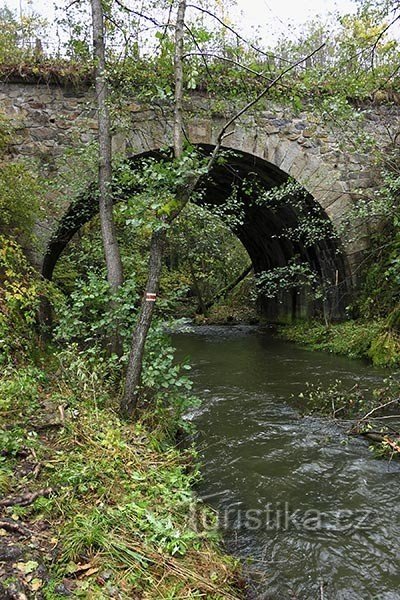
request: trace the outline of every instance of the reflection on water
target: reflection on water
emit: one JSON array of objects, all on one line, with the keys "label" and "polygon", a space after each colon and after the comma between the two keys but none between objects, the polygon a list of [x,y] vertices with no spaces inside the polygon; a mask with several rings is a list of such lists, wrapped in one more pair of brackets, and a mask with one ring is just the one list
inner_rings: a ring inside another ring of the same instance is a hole
[{"label": "reflection on water", "polygon": [[357,383],[369,390],[382,380],[384,373],[358,361],[305,350],[249,328],[201,327],[191,332],[173,335],[179,358],[191,357],[196,394],[203,400],[201,406],[190,415],[198,430],[196,442],[202,453],[204,478],[197,491],[220,513],[220,521],[229,550],[250,561],[252,576],[259,584],[251,597],[266,599],[387,600],[400,600],[400,507],[399,503],[400,465],[374,459],[363,440],[347,437],[340,428],[317,418],[300,418],[290,397],[302,391],[307,381],[328,385],[340,378],[348,388]]}]

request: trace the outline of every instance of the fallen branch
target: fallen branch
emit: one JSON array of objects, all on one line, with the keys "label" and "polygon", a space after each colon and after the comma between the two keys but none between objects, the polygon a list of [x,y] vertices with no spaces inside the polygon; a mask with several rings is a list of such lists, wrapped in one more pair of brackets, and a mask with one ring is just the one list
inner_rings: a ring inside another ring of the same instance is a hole
[{"label": "fallen branch", "polygon": [[27,493],[23,495],[9,498],[5,498],[0,501],[0,507],[6,507],[18,505],[21,506],[26,506],[32,504],[37,498],[42,497],[47,497],[53,492],[53,488],[46,488],[33,492]]},{"label": "fallen branch", "polygon": [[11,533],[17,533],[26,537],[31,537],[32,533],[29,529],[22,525],[11,519],[0,519],[0,528]]},{"label": "fallen branch", "polygon": [[378,432],[370,431],[371,432],[361,432],[358,434],[369,439],[374,442],[381,443],[385,443],[395,451],[395,452],[400,453],[400,447],[399,443],[393,440],[386,434]]},{"label": "fallen branch", "polygon": [[390,446],[393,450],[399,453],[400,453],[400,445],[387,436],[384,436],[383,442]]},{"label": "fallen branch", "polygon": [[399,402],[399,398],[397,398],[389,401],[379,406],[374,408],[368,412],[365,416],[360,419],[359,418],[359,422],[367,420],[370,416],[379,410],[380,410],[388,406]]}]

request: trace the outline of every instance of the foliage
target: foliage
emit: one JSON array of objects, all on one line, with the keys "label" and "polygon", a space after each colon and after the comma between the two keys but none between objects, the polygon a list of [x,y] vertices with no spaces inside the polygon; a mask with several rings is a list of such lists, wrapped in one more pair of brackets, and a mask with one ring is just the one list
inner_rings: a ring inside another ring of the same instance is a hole
[{"label": "foliage", "polygon": [[[356,311],[367,318],[372,318],[386,316],[388,317],[388,327],[394,330],[399,329],[396,317],[400,300],[400,253],[400,217],[399,208],[400,186],[400,173],[398,167],[398,151],[394,150],[382,157],[383,164],[382,171],[382,185],[374,197],[357,203],[356,210],[357,217],[366,221],[376,230],[371,239],[371,247],[365,261],[362,276],[362,285],[360,298],[356,306]],[[387,315],[392,314],[391,318]]]},{"label": "foliage", "polygon": [[[148,336],[142,381],[141,399],[142,419],[152,431],[153,440],[158,440],[158,447],[161,448],[167,443],[173,442],[177,434],[188,429],[189,424],[184,417],[186,412],[196,401],[190,393],[192,385],[185,372],[190,369],[189,365],[175,363],[174,351],[165,335],[163,328],[159,323],[155,322]],[[61,378],[67,377],[69,386],[74,393],[74,397],[79,400],[83,395],[102,403],[108,393],[117,396],[120,392],[123,369],[127,359],[127,352],[119,360],[114,354],[110,356],[96,344],[89,344],[84,350],[76,342],[70,343],[58,354],[61,365]],[[128,351],[128,342],[125,347]]]},{"label": "foliage", "polygon": [[34,240],[33,229],[39,210],[42,193],[40,178],[34,165],[18,159],[12,159],[6,154],[13,132],[13,127],[6,117],[0,114],[0,288],[0,363],[4,364],[25,359],[30,355],[37,354],[39,338],[38,321],[38,311],[49,296],[56,300],[56,294],[53,288],[45,283],[31,266],[23,250],[23,246],[32,246]]},{"label": "foliage", "polygon": [[207,207],[199,206],[189,203],[172,228],[167,253],[170,268],[181,273],[182,279],[186,278],[189,285],[189,297],[197,297],[197,311],[206,312],[206,305],[214,300],[217,293],[234,280],[247,266],[249,262],[248,255],[238,238],[231,232],[232,220],[227,221],[215,214],[215,207]]},{"label": "foliage", "polygon": [[317,275],[310,267],[308,263],[302,262],[293,257],[285,267],[277,267],[261,273],[256,277],[256,287],[258,295],[271,299],[279,297],[282,292],[294,290],[298,293],[301,288],[307,288],[308,294],[316,299],[320,299],[324,297],[322,285]]},{"label": "foliage", "polygon": [[[207,159],[194,148],[188,144],[181,156],[177,158],[171,158],[169,152],[158,158],[151,157],[142,159],[134,169],[126,162],[121,162],[118,166],[116,181],[121,188],[122,193],[131,190],[130,196],[125,204],[120,209],[126,213],[126,224],[135,228],[145,225],[150,231],[157,227],[167,227],[167,223],[173,214],[179,210],[179,203],[182,190],[187,183],[189,176],[199,177],[207,173]],[[119,195],[117,184],[114,194]],[[194,193],[192,198],[197,197]]]},{"label": "foliage", "polygon": [[7,151],[14,132],[14,128],[10,120],[0,112],[0,233],[16,237],[22,244],[32,241],[33,236],[32,229],[39,210],[43,182],[38,174],[37,166],[33,163],[22,159],[13,159],[7,156]]},{"label": "foliage", "polygon": [[38,313],[43,301],[47,298],[57,299],[57,294],[51,286],[42,280],[34,269],[30,266],[19,245],[15,241],[0,235],[0,279],[2,284],[0,288],[0,363],[4,364],[36,355],[38,348],[39,334],[36,328]]},{"label": "foliage", "polygon": [[[237,238],[231,231],[232,219],[223,219],[213,207],[203,207],[190,202],[169,230],[165,264],[162,274],[159,298],[155,310],[165,317],[176,313],[191,314],[195,312],[200,299],[205,303],[213,300],[214,296],[241,273],[249,262],[246,252]],[[127,281],[127,291],[121,290],[122,299],[116,301],[116,308],[121,314],[121,322],[125,320],[123,335],[128,335],[146,279],[146,264],[152,228],[160,225],[168,227],[160,218],[170,210],[174,210],[174,186],[179,185],[180,171],[202,169],[202,158],[188,150],[188,160],[182,159],[183,165],[179,167],[168,159],[163,165],[154,159],[144,160],[139,166],[123,161],[117,161],[114,180],[114,194],[120,201],[116,206],[115,212],[120,248]],[[81,229],[80,235],[72,240],[56,266],[54,280],[70,297],[61,315],[62,329],[76,328],[82,341],[86,335],[88,341],[99,340],[104,332],[99,325],[100,316],[94,313],[104,311],[103,321],[109,318],[110,295],[104,280],[104,261],[98,221],[97,217]],[[64,157],[61,164],[65,165],[59,179],[60,183],[51,187],[61,194],[71,194],[77,198],[82,191],[82,182],[72,165],[81,160],[79,155]]]},{"label": "foliage", "polygon": [[394,375],[383,380],[381,387],[372,390],[362,389],[362,382],[356,384],[349,389],[345,388],[339,379],[329,386],[307,384],[306,390],[297,397],[300,409],[303,414],[315,414],[332,418],[346,425],[348,435],[361,435],[373,442],[369,448],[376,458],[389,458],[398,457],[400,436],[398,431],[400,400],[399,402],[400,382],[398,376]]},{"label": "foliage", "polygon": [[341,381],[337,380],[327,387],[323,385],[319,385],[307,384],[306,390],[298,395],[301,407],[301,411],[305,414],[315,414],[326,415],[332,418],[338,418],[343,419],[360,417],[372,408],[372,398],[368,399],[358,384],[354,385],[351,389],[345,389]]},{"label": "foliage", "polygon": [[[17,371],[9,367],[4,370],[0,382],[0,410],[5,412],[12,411],[15,417],[28,417],[33,414],[39,408],[39,398],[40,390],[46,379],[44,373],[36,367],[30,365],[26,366],[21,366]],[[28,411],[24,415],[23,411]]]},{"label": "foliage", "polygon": [[[35,456],[41,458],[40,472],[28,474],[22,484],[32,490],[50,486],[55,492],[47,498],[40,497],[20,514],[20,521],[45,519],[51,528],[41,535],[41,546],[57,539],[57,549],[46,559],[51,581],[41,580],[42,592],[46,598],[51,598],[62,581],[70,583],[77,597],[108,597],[115,588],[127,597],[143,594],[149,598],[169,597],[182,598],[236,596],[231,586],[235,584],[234,563],[223,557],[215,544],[216,534],[215,526],[206,532],[200,524],[215,521],[211,513],[195,500],[191,486],[199,477],[192,448],[182,452],[166,442],[161,453],[158,427],[150,431],[143,421],[134,425],[121,422],[116,415],[112,389],[101,385],[101,364],[97,381],[92,378],[93,363],[88,363],[82,354],[71,348],[51,361],[52,370],[27,369],[10,371],[0,381],[4,395],[2,419],[6,425],[14,420],[13,405],[15,393],[19,393],[19,411],[28,416],[21,421],[20,429],[4,429],[9,441],[1,447],[12,453],[0,465],[0,485],[14,494],[18,493],[18,481],[10,477],[10,466],[20,450],[35,438]],[[63,419],[52,435],[37,437],[35,423],[42,425],[52,416],[50,410],[64,405]],[[36,398],[46,396],[46,406],[36,404],[36,420],[28,418],[32,397]],[[91,570],[82,578],[77,578],[81,564],[89,564]],[[165,418],[160,414],[157,418],[161,421]]]},{"label": "foliage", "polygon": [[37,13],[23,14],[18,18],[15,13],[5,6],[0,9],[0,63],[17,62],[29,59],[37,58],[41,51],[38,42],[42,36],[46,22]]},{"label": "foliage", "polygon": [[[366,98],[378,90],[393,87],[395,90],[398,73],[395,66],[398,62],[399,52],[398,44],[390,29],[391,18],[365,2],[356,14],[343,16],[338,20],[334,15],[328,24],[315,19],[310,22],[297,41],[285,39],[279,41],[279,52],[288,60],[292,61],[324,43],[324,47],[313,57],[298,76],[293,93],[301,96],[311,89],[318,90],[322,98],[322,104],[328,112],[333,112],[336,117],[347,112],[350,106],[342,100],[349,99]],[[335,96],[333,102],[324,103],[323,98],[326,93]]]},{"label": "foliage", "polygon": [[22,242],[26,242],[33,237],[32,229],[39,210],[39,200],[41,193],[41,184],[38,177],[27,164],[22,161],[10,161],[0,164],[0,232],[10,234],[19,238]]},{"label": "foliage", "polygon": [[[334,117],[352,112],[348,98],[364,99],[383,90],[395,91],[398,79],[397,67],[399,54],[397,39],[392,35],[390,24],[394,16],[369,3],[363,3],[356,15],[346,15],[339,20],[334,16],[327,22],[315,19],[308,24],[297,39],[289,38],[281,39],[271,48],[263,47],[259,40],[247,39],[234,33],[235,24],[224,27],[220,24],[224,19],[219,2],[211,2],[207,9],[218,18],[204,18],[202,5],[194,10],[186,26],[185,45],[184,85],[188,96],[192,90],[206,90],[220,101],[226,111],[228,101],[244,101],[258,92],[286,66],[325,44],[306,64],[299,67],[290,74],[289,81],[282,82],[271,91],[272,95],[300,110],[313,92],[313,107],[320,106],[322,112]],[[172,80],[174,43],[173,33],[168,26],[171,7],[169,2],[157,2],[157,10],[150,4],[145,9],[133,1],[132,12],[123,8],[120,3],[111,2],[104,5],[107,25],[108,73],[113,91],[113,113],[117,119],[122,107],[128,108],[132,96],[143,102],[163,105],[173,99]],[[87,3],[71,5],[65,15],[57,20],[61,33],[57,53],[34,43],[36,39],[46,40],[52,36],[36,14],[23,14],[20,20],[6,8],[1,15],[0,57],[3,73],[10,74],[10,66],[14,67],[13,73],[47,78],[85,80],[92,71],[90,19]]]},{"label": "foliage", "polygon": [[386,321],[382,330],[378,336],[372,340],[371,345],[366,356],[372,360],[373,364],[381,366],[388,366],[392,367],[400,365],[400,336],[398,327],[395,329],[387,325],[390,320],[390,316]]},{"label": "foliage", "polygon": [[211,212],[216,215],[234,232],[238,233],[245,220],[245,210],[253,210],[256,215],[261,208],[278,223],[275,233],[271,234],[271,239],[290,240],[294,247],[303,249],[303,255],[295,255],[284,264],[277,266],[271,266],[268,270],[257,273],[256,280],[255,295],[261,298],[272,299],[276,298],[281,299],[284,293],[289,291],[298,293],[305,288],[311,298],[323,300],[331,283],[328,277],[323,278],[309,259],[306,250],[313,247],[318,252],[318,244],[326,242],[337,244],[338,235],[326,215],[303,187],[297,182],[289,178],[281,184],[270,188],[258,175],[252,173],[241,181],[240,185],[235,185],[226,201],[210,207]]},{"label": "foliage", "polygon": [[362,269],[359,275],[360,287],[352,305],[347,309],[356,319],[349,322],[327,326],[317,322],[291,325],[282,330],[282,335],[288,339],[302,343],[314,349],[325,350],[353,357],[369,358],[375,365],[391,367],[397,366],[400,362],[400,236],[399,193],[400,189],[400,176],[398,166],[398,149],[391,146],[384,155],[378,157],[382,178],[382,186],[371,196],[362,196],[355,204],[342,228],[346,228],[354,221],[362,223],[364,232],[366,227],[374,231],[370,241],[370,246],[361,265]]},{"label": "foliage", "polygon": [[68,342],[75,341],[87,349],[92,348],[92,352],[96,353],[98,348],[110,338],[110,334],[117,321],[121,324],[121,335],[127,342],[136,316],[137,296],[135,279],[126,279],[118,293],[113,294],[103,272],[88,270],[85,279],[76,279],[74,288],[69,298],[58,311],[58,323],[56,333],[56,338],[61,341]]}]

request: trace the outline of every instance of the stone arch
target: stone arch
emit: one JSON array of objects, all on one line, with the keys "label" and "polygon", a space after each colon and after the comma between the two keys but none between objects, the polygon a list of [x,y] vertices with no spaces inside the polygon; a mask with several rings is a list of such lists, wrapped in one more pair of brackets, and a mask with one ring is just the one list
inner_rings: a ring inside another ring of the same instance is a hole
[{"label": "stone arch", "polygon": [[[370,183],[363,166],[356,164],[344,150],[340,150],[334,134],[329,134],[315,122],[310,122],[304,114],[295,115],[278,111],[276,106],[271,106],[271,111],[260,112],[255,115],[246,116],[234,125],[231,135],[224,140],[224,146],[233,150],[247,154],[264,161],[291,177],[302,185],[327,214],[335,229],[339,229],[346,215],[353,205],[353,190],[359,186],[364,188]],[[172,119],[159,119],[153,110],[133,116],[133,126],[129,134],[116,136],[113,146],[128,156],[156,150],[172,144]],[[202,119],[192,118],[188,123],[187,137],[195,145],[215,146],[220,131],[227,119],[217,115]],[[352,272],[357,265],[367,242],[358,236],[358,242],[352,242],[350,234],[343,242],[343,250]]]},{"label": "stone arch", "polygon": [[[319,275],[331,281],[334,292],[330,294],[327,308],[332,317],[342,317],[347,295],[350,270],[346,254],[340,246],[340,242],[327,238],[307,248],[303,244],[279,237],[286,226],[295,226],[297,217],[295,211],[288,206],[275,212],[265,207],[260,208],[247,201],[244,223],[235,232],[248,252],[256,272],[287,264],[291,257],[299,255],[303,260],[308,262]],[[281,151],[281,155],[274,150],[274,164],[263,157],[238,149],[234,132],[228,148],[235,151],[225,164],[216,166],[205,184],[205,199],[212,204],[217,204],[225,201],[233,186],[250,174],[259,177],[266,190],[284,183],[299,167],[299,159],[292,149],[290,159],[287,151]],[[59,222],[58,229],[49,242],[43,261],[42,274],[47,278],[51,278],[54,267],[60,255],[70,240],[80,227],[97,213],[97,204],[92,188],[73,204]],[[266,302],[263,308],[272,320],[289,313],[296,316],[315,313],[316,303],[309,302],[306,297],[287,294],[281,300],[280,306],[275,302]],[[299,182],[303,183],[310,172],[314,175],[312,179],[313,185],[309,185],[307,199],[311,207],[317,205],[322,216],[334,224],[333,219],[322,205],[325,201],[325,197],[319,196],[318,200],[310,193],[310,189],[321,191],[316,185],[326,175],[322,165],[311,160],[305,162],[299,176]],[[133,155],[129,160],[133,169],[142,156],[154,155],[154,151]],[[200,146],[203,152],[210,152],[214,146],[203,141]],[[272,152],[271,146],[262,145],[264,155]],[[275,162],[288,166],[288,171],[282,170]]]},{"label": "stone arch", "polygon": [[[225,140],[226,145],[266,161],[287,173],[302,184],[328,215],[335,226],[342,222],[361,188],[365,194],[376,189],[380,179],[369,154],[364,152],[348,138],[362,132],[375,140],[380,150],[385,148],[399,127],[400,113],[397,103],[366,103],[358,107],[360,118],[346,126],[347,136],[333,119],[325,123],[309,103],[302,111],[295,111],[287,104],[267,98],[264,103],[235,123],[232,135]],[[51,168],[56,165],[56,157],[62,155],[66,148],[88,143],[96,137],[97,127],[94,92],[90,85],[45,84],[35,79],[17,78],[0,84],[0,108],[17,124],[17,133],[10,147],[11,155],[35,157]],[[129,156],[171,145],[173,116],[170,104],[166,100],[151,106],[138,102],[133,95],[127,103],[121,121],[114,123],[119,132],[114,135],[114,147]],[[233,103],[223,105],[203,92],[195,91],[186,99],[187,137],[197,144],[214,144],[221,126],[229,119],[237,108]],[[370,242],[361,222],[356,226],[352,225],[348,237],[351,243],[342,239],[346,258],[354,275]],[[44,247],[54,231],[58,230],[66,207],[61,199],[60,205],[55,207],[37,223],[37,234]],[[38,267],[43,257],[34,253],[34,263]]]}]

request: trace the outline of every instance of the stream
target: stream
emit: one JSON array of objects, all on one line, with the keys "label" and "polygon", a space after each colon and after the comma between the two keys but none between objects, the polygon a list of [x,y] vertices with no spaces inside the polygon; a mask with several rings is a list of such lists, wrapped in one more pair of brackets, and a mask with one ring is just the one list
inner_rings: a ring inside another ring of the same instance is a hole
[{"label": "stream", "polygon": [[296,408],[295,397],[306,388],[306,382],[328,386],[339,378],[348,389],[355,384],[370,390],[378,386],[387,373],[360,361],[306,350],[251,327],[203,327],[172,335],[179,360],[190,359],[195,393],[203,402],[188,415],[196,427],[195,441],[200,453],[203,478],[197,489],[199,496],[218,512],[222,532],[228,550],[242,559],[252,582],[248,598],[265,599],[338,600],[400,600],[400,462],[374,459],[364,440],[346,435],[343,429],[332,423],[316,417],[301,417]]}]

